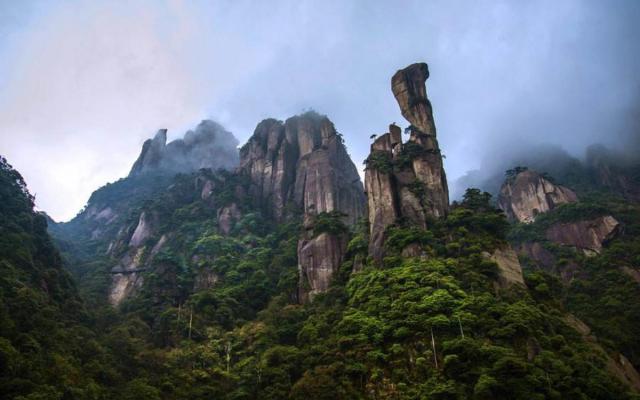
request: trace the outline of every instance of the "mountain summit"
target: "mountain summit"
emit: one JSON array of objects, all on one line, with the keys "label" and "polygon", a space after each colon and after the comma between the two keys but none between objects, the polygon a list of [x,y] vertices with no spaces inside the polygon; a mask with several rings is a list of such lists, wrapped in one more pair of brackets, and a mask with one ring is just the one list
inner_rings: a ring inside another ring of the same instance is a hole
[{"label": "mountain summit", "polygon": [[140,154],[128,176],[134,176],[149,173],[164,173],[193,172],[205,167],[214,170],[220,168],[231,169],[238,165],[237,140],[233,134],[227,131],[219,124],[210,120],[203,120],[194,130],[190,130],[185,134],[183,139],[177,139],[167,144],[167,129],[160,129],[154,137],[145,141]]}]

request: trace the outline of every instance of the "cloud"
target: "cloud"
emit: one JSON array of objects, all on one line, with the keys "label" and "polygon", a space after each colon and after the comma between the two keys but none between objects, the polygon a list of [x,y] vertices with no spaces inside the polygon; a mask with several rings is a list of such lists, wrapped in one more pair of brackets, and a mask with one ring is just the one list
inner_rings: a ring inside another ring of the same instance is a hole
[{"label": "cloud", "polygon": [[640,3],[634,1],[602,2],[594,1],[478,2],[446,1],[354,2],[332,1],[247,1],[142,1],[132,2],[77,1],[0,3],[0,88],[0,151],[22,172],[37,197],[37,205],[60,220],[73,216],[96,187],[126,175],[143,142],[159,128],[169,128],[169,138],[176,138],[203,119],[212,117],[244,143],[260,120],[269,117],[284,119],[311,107],[329,116],[343,135],[357,165],[368,155],[369,135],[383,132],[391,121],[406,125],[392,96],[389,81],[396,70],[418,60],[430,63],[431,77],[427,83],[449,178],[453,181],[473,168],[482,171],[484,159],[505,157],[516,150],[548,142],[576,155],[596,140],[613,146],[634,140],[637,124],[640,26]]}]

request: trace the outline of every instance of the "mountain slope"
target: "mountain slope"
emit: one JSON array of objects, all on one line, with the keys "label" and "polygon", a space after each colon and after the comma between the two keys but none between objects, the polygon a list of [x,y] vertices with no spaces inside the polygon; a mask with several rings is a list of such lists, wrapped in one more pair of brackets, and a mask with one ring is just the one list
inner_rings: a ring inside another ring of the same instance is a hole
[{"label": "mountain slope", "polygon": [[[622,169],[609,169],[607,182],[593,178],[591,168],[568,170],[559,178],[536,174],[533,185],[513,185],[499,204],[513,208],[516,190],[542,187],[534,201],[517,202],[528,223],[509,223],[504,213],[494,207],[491,194],[477,189],[467,189],[462,201],[449,204],[447,182],[425,83],[429,73],[426,64],[415,64],[395,73],[390,86],[407,121],[409,140],[402,141],[402,128],[392,123],[388,133],[374,139],[366,166],[366,194],[340,135],[327,117],[310,112],[283,121],[263,120],[240,152],[237,170],[200,169],[203,153],[208,166],[215,165],[215,155],[194,147],[181,151],[180,174],[165,165],[175,158],[163,134],[146,143],[129,177],[95,191],[86,207],[73,221],[49,227],[91,310],[69,322],[85,330],[100,357],[92,364],[81,357],[65,377],[77,376],[79,390],[67,396],[51,378],[37,385],[50,385],[56,395],[41,394],[41,388],[11,392],[42,397],[161,399],[496,399],[630,399],[637,398],[637,306],[638,285],[633,280],[638,254],[638,209],[630,197],[633,180],[614,178]],[[596,237],[599,248],[581,248],[583,241],[555,243],[562,237],[572,239],[593,227],[593,220],[612,216],[622,227]],[[21,193],[27,218],[7,219],[9,225],[26,220],[26,227],[39,226],[36,237],[44,231],[20,180],[11,193]],[[24,251],[7,244],[4,258],[14,267]],[[60,308],[78,299],[71,286],[58,301],[60,314],[72,311]],[[53,255],[40,263],[60,267],[60,259]],[[55,313],[42,319],[48,323],[59,320]],[[577,196],[548,196],[573,190]],[[20,264],[20,273],[28,272],[31,264]],[[24,353],[24,360],[38,359],[36,355]],[[9,279],[15,288],[24,278]],[[13,349],[20,342],[10,336]],[[10,304],[21,304],[12,294]],[[44,355],[56,354],[46,347]]]}]

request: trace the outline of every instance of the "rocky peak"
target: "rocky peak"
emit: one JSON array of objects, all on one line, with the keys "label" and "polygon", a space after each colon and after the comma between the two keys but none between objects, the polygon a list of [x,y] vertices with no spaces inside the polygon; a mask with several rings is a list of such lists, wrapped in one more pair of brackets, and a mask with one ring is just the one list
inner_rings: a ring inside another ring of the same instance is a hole
[{"label": "rocky peak", "polygon": [[367,195],[370,227],[370,254],[378,261],[382,260],[385,228],[402,220],[410,224],[426,228],[428,219],[446,216],[449,205],[447,180],[437,139],[431,104],[427,98],[425,81],[429,76],[427,64],[417,63],[396,72],[391,81],[392,91],[399,105],[402,114],[411,124],[409,128],[410,136],[406,143],[402,142],[401,128],[394,124],[390,125],[388,132],[376,138],[372,145],[365,172],[365,191]]},{"label": "rocky peak", "polygon": [[237,141],[233,135],[214,121],[204,120],[193,130],[189,130],[182,139],[175,140],[167,144],[167,129],[160,129],[153,139],[148,139],[143,145],[141,153],[131,169],[129,176],[134,176],[152,172],[167,172],[172,173],[197,171],[202,168],[216,169],[221,168],[230,169],[235,167],[238,162]]},{"label": "rocky peak", "polygon": [[287,119],[284,123],[273,118],[260,122],[246,145],[241,148],[239,173],[249,176],[252,182],[250,194],[257,204],[277,221],[281,221],[290,216],[292,207],[303,214],[304,230],[298,244],[298,257],[300,281],[299,295],[300,301],[305,301],[317,293],[325,291],[343,259],[346,249],[346,236],[342,233],[314,232],[315,217],[322,214],[339,215],[342,223],[352,225],[364,214],[365,201],[362,183],[356,168],[346,150],[341,136],[327,117],[311,112]]},{"label": "rocky peak", "polygon": [[577,195],[571,190],[558,184],[553,183],[550,179],[535,171],[526,169],[518,172],[513,176],[508,177],[502,186],[498,198],[498,205],[506,214],[509,219],[513,221],[528,223],[532,223],[538,214],[547,212],[563,204],[577,201]]},{"label": "rocky peak", "polygon": [[248,143],[240,149],[240,172],[249,176],[252,182],[250,193],[263,208],[277,220],[281,220],[287,216],[286,208],[290,203],[304,213],[316,213],[338,211],[346,214],[345,222],[352,224],[364,213],[364,198],[361,180],[355,166],[347,153],[341,136],[327,117],[311,112],[287,119],[284,123],[274,119],[260,121]]},{"label": "rocky peak", "polygon": [[429,71],[427,63],[416,63],[396,72],[392,78],[392,91],[400,107],[402,115],[418,130],[422,133],[435,136],[436,132],[433,117],[431,104],[427,97],[425,82],[429,77]]}]

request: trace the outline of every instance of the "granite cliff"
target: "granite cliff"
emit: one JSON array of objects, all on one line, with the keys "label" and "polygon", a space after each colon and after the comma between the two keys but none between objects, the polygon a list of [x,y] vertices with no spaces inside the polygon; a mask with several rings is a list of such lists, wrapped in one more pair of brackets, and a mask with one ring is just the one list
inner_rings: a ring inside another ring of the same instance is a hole
[{"label": "granite cliff", "polygon": [[252,183],[248,192],[256,204],[277,221],[282,221],[297,214],[302,215],[304,228],[298,246],[298,257],[300,281],[299,298],[304,301],[315,294],[326,290],[333,275],[342,261],[346,248],[346,237],[343,233],[331,232],[318,232],[314,229],[316,216],[330,214],[338,217],[345,225],[353,225],[364,214],[365,200],[361,181],[356,168],[346,150],[341,136],[327,117],[311,112],[287,119],[284,123],[270,118],[259,123],[248,143],[241,148],[239,173],[249,177]]},{"label": "granite cliff", "polygon": [[578,201],[577,196],[573,191],[563,186],[551,182],[548,178],[537,172],[530,170],[524,170],[513,176],[508,178],[502,186],[498,198],[498,205],[506,214],[509,219],[513,221],[528,223],[533,222],[535,218],[538,214],[547,212],[563,204]]},{"label": "granite cliff", "polygon": [[392,90],[403,116],[412,124],[405,130],[410,134],[409,140],[403,144],[401,128],[393,124],[389,126],[389,131],[377,137],[371,146],[371,153],[366,161],[365,180],[365,189],[368,201],[368,216],[370,227],[370,240],[369,253],[378,263],[384,255],[383,247],[386,229],[391,225],[402,222],[426,229],[429,218],[445,217],[449,206],[448,188],[440,150],[437,140],[431,104],[427,98],[425,82],[429,76],[428,66],[424,63],[416,63],[396,72],[391,81]]}]

